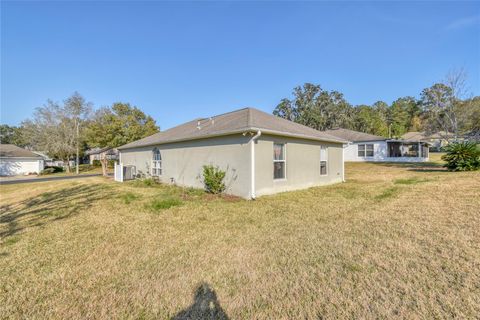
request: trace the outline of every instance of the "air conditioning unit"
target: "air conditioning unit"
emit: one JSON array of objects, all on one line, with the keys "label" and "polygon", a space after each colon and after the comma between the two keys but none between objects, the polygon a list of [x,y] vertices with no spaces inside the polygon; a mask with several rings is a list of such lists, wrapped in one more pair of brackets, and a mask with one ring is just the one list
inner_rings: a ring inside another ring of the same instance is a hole
[{"label": "air conditioning unit", "polygon": [[127,180],[131,180],[135,179],[136,173],[136,167],[132,165],[129,165],[115,164],[114,176],[114,180],[120,182],[126,181]]}]

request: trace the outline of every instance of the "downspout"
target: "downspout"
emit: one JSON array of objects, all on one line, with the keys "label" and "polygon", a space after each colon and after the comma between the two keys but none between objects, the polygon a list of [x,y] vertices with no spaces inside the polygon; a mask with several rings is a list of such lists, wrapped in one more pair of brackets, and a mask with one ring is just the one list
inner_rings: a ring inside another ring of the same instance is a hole
[{"label": "downspout", "polygon": [[344,161],[345,157],[344,154],[345,152],[345,148],[348,147],[348,144],[342,144],[342,182],[345,182],[345,159]]},{"label": "downspout", "polygon": [[249,142],[250,142],[251,165],[251,177],[250,196],[253,201],[256,197],[255,190],[255,140],[257,140],[261,135],[261,130],[257,131],[256,135],[251,138]]}]

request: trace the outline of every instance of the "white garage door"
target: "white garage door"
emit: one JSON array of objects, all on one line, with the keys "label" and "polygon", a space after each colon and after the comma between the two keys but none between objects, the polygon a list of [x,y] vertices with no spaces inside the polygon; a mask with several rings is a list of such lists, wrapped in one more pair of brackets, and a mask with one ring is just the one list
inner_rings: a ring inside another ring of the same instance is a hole
[{"label": "white garage door", "polygon": [[43,160],[27,160],[5,159],[0,159],[0,175],[4,176],[17,175],[29,173],[34,173],[32,172],[39,173],[43,168]]}]

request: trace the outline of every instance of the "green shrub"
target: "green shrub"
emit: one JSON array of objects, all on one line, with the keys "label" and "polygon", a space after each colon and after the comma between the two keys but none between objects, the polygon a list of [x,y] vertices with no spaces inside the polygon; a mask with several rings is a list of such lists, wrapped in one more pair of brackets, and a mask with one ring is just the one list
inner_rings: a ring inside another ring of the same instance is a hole
[{"label": "green shrub", "polygon": [[93,166],[96,167],[100,167],[101,165],[101,161],[99,160],[93,160],[92,163]]},{"label": "green shrub", "polygon": [[148,204],[147,203],[146,208],[152,211],[158,211],[181,205],[182,201],[178,199],[174,198],[169,198],[165,199],[156,199],[152,201]]},{"label": "green shrub", "polygon": [[136,187],[150,187],[154,186],[158,184],[153,178],[138,178],[140,179],[135,179],[133,183]]},{"label": "green shrub", "polygon": [[45,175],[55,173],[62,172],[64,171],[63,167],[57,166],[46,166],[40,173],[40,175]]},{"label": "green shrub", "polygon": [[476,170],[480,169],[480,148],[475,143],[471,142],[459,142],[457,143],[452,143],[448,145],[444,148],[446,153],[442,158],[446,163],[444,167],[451,171],[469,171]]},{"label": "green shrub", "polygon": [[225,175],[226,177],[226,172],[212,165],[203,165],[203,181],[206,191],[210,193],[217,194],[224,192],[226,188],[224,181]]},{"label": "green shrub", "polygon": [[110,168],[114,168],[114,166],[116,161],[114,160],[108,160],[107,163],[107,167]]},{"label": "green shrub", "polygon": [[52,168],[54,169],[54,173],[61,172],[65,171],[64,170],[64,168],[60,166],[48,166],[45,168]]},{"label": "green shrub", "polygon": [[53,168],[45,168],[44,170],[40,171],[40,175],[46,175],[55,173],[55,169]]}]

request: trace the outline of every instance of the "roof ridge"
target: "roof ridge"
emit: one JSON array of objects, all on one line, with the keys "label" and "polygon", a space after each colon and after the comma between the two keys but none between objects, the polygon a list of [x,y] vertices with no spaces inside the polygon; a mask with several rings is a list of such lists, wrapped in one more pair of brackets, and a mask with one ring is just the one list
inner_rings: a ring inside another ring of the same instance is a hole
[{"label": "roof ridge", "polygon": [[[247,109],[252,109],[248,107],[243,107],[245,108],[242,108],[235,110],[219,114],[206,117],[200,118],[199,118],[192,120],[193,121],[199,121],[212,118],[218,117],[233,113],[241,111]],[[189,121],[186,123],[191,122],[192,121],[190,121]]]}]

